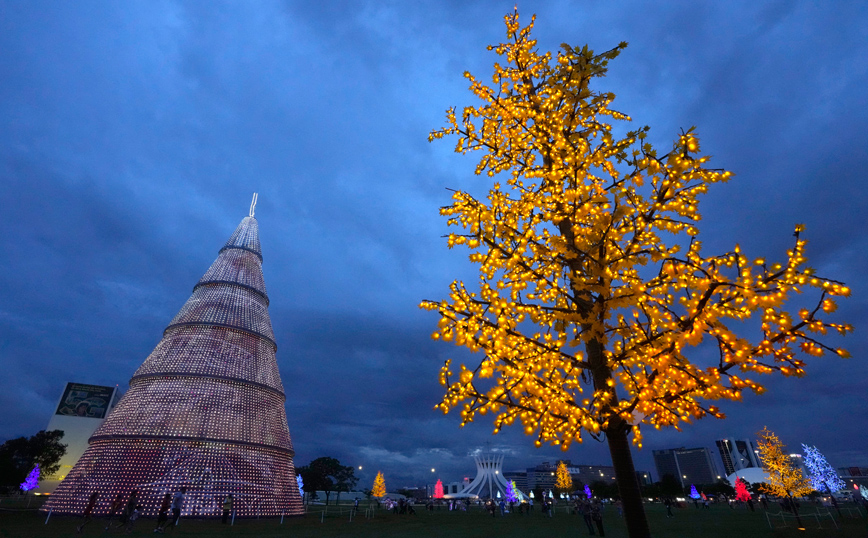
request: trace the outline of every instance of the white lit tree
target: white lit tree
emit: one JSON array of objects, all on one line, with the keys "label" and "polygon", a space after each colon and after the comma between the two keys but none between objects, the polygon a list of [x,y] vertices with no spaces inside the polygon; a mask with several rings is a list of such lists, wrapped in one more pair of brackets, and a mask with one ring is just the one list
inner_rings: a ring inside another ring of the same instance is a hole
[{"label": "white lit tree", "polygon": [[840,509],[833,493],[841,490],[845,488],[846,484],[837,474],[834,469],[827,461],[824,455],[814,446],[810,447],[802,443],[805,461],[805,465],[809,472],[808,478],[812,487],[816,490],[822,493],[829,493],[833,504],[840,515]]}]

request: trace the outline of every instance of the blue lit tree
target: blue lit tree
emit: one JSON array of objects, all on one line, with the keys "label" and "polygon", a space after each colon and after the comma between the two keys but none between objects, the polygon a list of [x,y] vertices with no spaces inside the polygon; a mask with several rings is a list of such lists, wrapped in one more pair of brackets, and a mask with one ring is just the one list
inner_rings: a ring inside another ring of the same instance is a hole
[{"label": "blue lit tree", "polygon": [[802,444],[805,458],[805,465],[810,473],[808,477],[812,486],[818,491],[822,493],[832,493],[843,489],[847,486],[816,447],[812,447]]},{"label": "blue lit tree", "polygon": [[592,493],[588,485],[586,483],[584,486],[584,491],[587,498],[590,499],[592,498]]},{"label": "blue lit tree", "polygon": [[844,489],[846,486],[845,482],[841,479],[823,455],[815,446],[810,447],[802,443],[804,455],[805,465],[809,472],[808,478],[812,487],[821,493],[829,493],[833,504],[840,514],[840,510],[833,493]]},{"label": "blue lit tree", "polygon": [[690,494],[689,495],[692,499],[697,500],[700,498],[700,495],[695,487],[695,485],[691,484]]},{"label": "blue lit tree", "polygon": [[20,489],[25,492],[29,491],[37,487],[40,475],[40,470],[38,462],[26,478],[24,482],[20,484]]}]

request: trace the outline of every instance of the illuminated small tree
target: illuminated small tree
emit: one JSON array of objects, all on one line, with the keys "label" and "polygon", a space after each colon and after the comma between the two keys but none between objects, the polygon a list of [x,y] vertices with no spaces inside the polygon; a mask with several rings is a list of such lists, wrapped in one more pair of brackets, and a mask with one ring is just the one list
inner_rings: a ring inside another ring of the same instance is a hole
[{"label": "illuminated small tree", "polygon": [[769,476],[769,481],[760,485],[760,490],[775,496],[788,498],[796,516],[800,528],[803,527],[794,498],[806,495],[814,489],[785,451],[781,442],[775,434],[765,427],[759,434],[758,445],[763,469]]},{"label": "illuminated small tree", "polygon": [[846,488],[846,484],[838,475],[834,469],[827,461],[824,455],[814,446],[812,447],[802,444],[805,459],[804,462],[806,467],[810,473],[808,477],[813,488],[822,493],[831,493],[840,491]]},{"label": "illuminated small tree", "polygon": [[736,500],[744,502],[751,500],[751,495],[748,490],[746,482],[742,478],[738,477],[736,480],[735,488],[736,492]]},{"label": "illuminated small tree", "polygon": [[433,496],[436,499],[440,499],[444,497],[443,485],[441,480],[439,478],[435,484]]},{"label": "illuminated small tree", "polygon": [[592,498],[592,493],[590,488],[586,483],[584,486],[584,492],[588,500]]},{"label": "illuminated small tree", "polygon": [[[631,119],[609,108],[615,95],[590,88],[593,80],[605,75],[608,64],[626,47],[625,42],[602,54],[565,45],[557,55],[539,53],[531,34],[533,22],[522,29],[517,12],[506,16],[507,42],[491,47],[506,63],[495,63],[491,87],[465,73],[481,106],[447,110],[447,127],[431,132],[429,140],[455,135],[457,153],[483,152],[475,173],[507,177],[492,184],[484,200],[458,189],[441,212],[458,231],[448,235],[447,245],[470,248],[470,262],[480,265],[477,291],[456,280],[451,284],[448,300],[422,302],[421,307],[439,312],[438,330],[432,336],[484,354],[477,366],[454,368],[448,360],[439,373],[446,392],[438,408],[445,413],[458,408],[463,426],[484,412],[494,415],[494,433],[519,421],[540,447],[545,442],[566,450],[586,434],[607,441],[631,538],[650,536],[627,435],[641,448],[640,423],[675,428],[705,416],[725,417],[711,400],[741,400],[743,391],[763,392],[752,374],[805,375],[805,362],[795,355],[798,350],[815,357],[829,351],[844,358],[848,354],[816,339],[829,330],[847,334],[851,326],[824,321],[836,307],[833,296],[850,294],[846,285],[815,276],[806,264],[802,226],[797,226],[794,245],[780,263],[748,258],[737,246],[722,255],[704,256],[699,235],[699,200],[711,184],[730,180],[731,172],[709,168],[693,128],[676,136],[671,152],[660,154],[647,142],[647,126],[617,137],[608,121]],[[792,295],[816,289],[817,306],[792,313],[785,308]],[[687,354],[706,340],[719,350],[719,357],[694,363]],[[756,338],[747,338],[743,321],[756,314]]]},{"label": "illuminated small tree", "polygon": [[505,494],[505,498],[506,502],[513,503],[518,502],[517,489],[514,481],[508,482]]},{"label": "illuminated small tree", "polygon": [[557,466],[556,475],[556,482],[555,487],[559,492],[566,493],[572,491],[573,483],[572,478],[565,462],[561,461]]},{"label": "illuminated small tree", "polygon": [[846,488],[846,484],[827,461],[824,455],[814,446],[810,447],[804,444],[801,444],[804,454],[804,463],[809,472],[808,478],[813,488],[822,493],[829,493],[833,504],[840,516],[841,515],[840,508],[833,493],[842,490]]},{"label": "illuminated small tree", "polygon": [[692,499],[697,500],[700,498],[700,495],[695,487],[695,485],[691,484],[690,493],[689,495]]},{"label": "illuminated small tree", "polygon": [[386,496],[386,489],[384,477],[382,472],[378,471],[373,484],[372,492],[372,496],[378,498],[382,498]]},{"label": "illuminated small tree", "polygon": [[20,489],[25,492],[27,492],[37,487],[39,482],[40,474],[40,470],[38,462],[27,476],[24,482],[20,484]]}]

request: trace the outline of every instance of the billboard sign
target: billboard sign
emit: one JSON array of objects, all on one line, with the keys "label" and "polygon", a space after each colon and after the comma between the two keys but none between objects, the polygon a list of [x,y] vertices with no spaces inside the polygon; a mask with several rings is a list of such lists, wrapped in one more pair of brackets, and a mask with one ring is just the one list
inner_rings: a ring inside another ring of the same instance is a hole
[{"label": "billboard sign", "polygon": [[102,386],[73,383],[68,383],[61,399],[56,414],[58,415],[101,419],[105,417],[113,395],[115,388]]}]

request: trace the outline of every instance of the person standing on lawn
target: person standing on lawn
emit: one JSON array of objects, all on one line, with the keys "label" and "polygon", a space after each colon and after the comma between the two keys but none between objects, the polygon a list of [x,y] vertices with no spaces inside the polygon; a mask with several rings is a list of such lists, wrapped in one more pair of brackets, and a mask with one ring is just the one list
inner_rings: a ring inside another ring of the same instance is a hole
[{"label": "person standing on lawn", "polygon": [[579,511],[588,529],[589,535],[593,536],[595,535],[593,523],[592,518],[592,513],[590,505],[587,501],[580,501],[579,507]]},{"label": "person standing on lawn", "polygon": [[605,531],[604,533],[602,514],[601,508],[596,502],[591,505],[591,518],[596,525],[600,536],[602,537],[605,536]]},{"label": "person standing on lawn", "polygon": [[223,502],[222,524],[227,524],[228,520],[233,508],[234,499],[232,494],[228,494],[225,498]]}]

